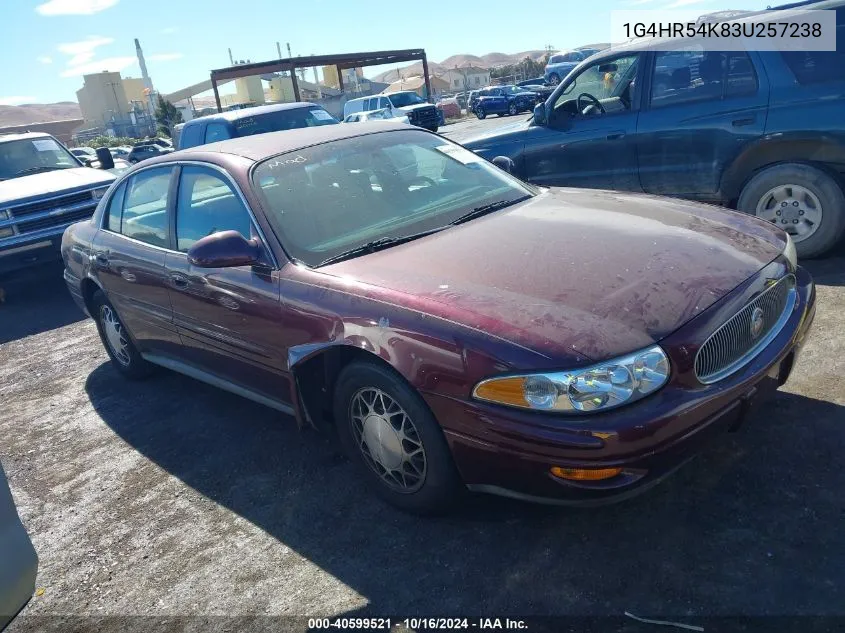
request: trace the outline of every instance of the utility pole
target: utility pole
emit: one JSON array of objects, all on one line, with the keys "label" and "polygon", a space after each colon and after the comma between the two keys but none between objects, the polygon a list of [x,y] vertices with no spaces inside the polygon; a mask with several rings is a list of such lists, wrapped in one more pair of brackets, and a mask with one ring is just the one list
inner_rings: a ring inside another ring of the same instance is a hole
[{"label": "utility pole", "polygon": [[231,48],[229,48],[228,51],[230,62],[230,66],[234,66],[235,64]]},{"label": "utility pole", "polygon": [[281,49],[280,42],[277,41],[276,43],[278,55],[278,59],[282,59],[282,54]]}]

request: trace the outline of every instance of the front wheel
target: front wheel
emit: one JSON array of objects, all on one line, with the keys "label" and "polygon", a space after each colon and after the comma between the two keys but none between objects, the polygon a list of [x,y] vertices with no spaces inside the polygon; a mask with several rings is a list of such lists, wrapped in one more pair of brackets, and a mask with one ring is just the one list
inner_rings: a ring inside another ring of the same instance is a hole
[{"label": "front wheel", "polygon": [[511,116],[515,115],[518,113],[518,109],[515,103],[510,103],[508,111]]},{"label": "front wheel", "polygon": [[390,369],[370,362],[354,362],[346,367],[339,376],[334,399],[334,412],[338,434],[346,452],[378,495],[391,504],[403,510],[420,514],[438,513],[447,509],[457,500],[463,488],[441,428],[418,393]]},{"label": "front wheel", "polygon": [[560,76],[556,73],[552,73],[549,77],[549,84],[552,85],[557,86],[560,82]]},{"label": "front wheel", "polygon": [[439,126],[437,125],[433,125],[427,127],[428,130],[435,133],[438,132]]},{"label": "front wheel", "polygon": [[753,214],[768,221],[789,233],[795,243],[798,255],[802,258],[818,257],[830,251],[842,238],[845,233],[845,193],[837,180],[826,172],[812,166],[798,163],[786,163],[767,168],[755,175],[743,189],[737,205],[739,210]]},{"label": "front wheel", "polygon": [[478,106],[476,106],[475,113],[478,119],[482,120],[486,118],[486,113],[482,107]]},{"label": "front wheel", "polygon": [[117,313],[102,291],[97,290],[94,294],[92,301],[93,314],[101,340],[115,368],[123,375],[131,379],[144,379],[153,372],[153,366],[142,358],[130,338]]}]

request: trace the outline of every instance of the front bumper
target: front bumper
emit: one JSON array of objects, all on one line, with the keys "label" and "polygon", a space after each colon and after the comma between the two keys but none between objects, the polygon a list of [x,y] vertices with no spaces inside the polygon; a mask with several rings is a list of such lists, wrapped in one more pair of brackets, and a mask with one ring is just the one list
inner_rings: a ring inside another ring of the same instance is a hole
[{"label": "front bumper", "polygon": [[26,269],[36,269],[46,265],[55,264],[61,260],[60,250],[62,233],[65,227],[61,227],[61,230],[53,230],[30,236],[15,236],[14,243],[0,244],[0,277]]},{"label": "front bumper", "polygon": [[[721,435],[739,425],[751,409],[773,394],[788,378],[797,355],[811,327],[815,314],[815,289],[809,274],[800,267],[796,273],[798,300],[788,321],[775,339],[738,372],[712,385],[702,385],[686,379],[673,379],[662,390],[634,405],[594,416],[580,418],[581,423],[559,416],[527,412],[471,401],[464,401],[431,393],[423,394],[437,419],[441,421],[459,472],[468,488],[537,502],[570,505],[594,505],[624,499],[655,485]],[[549,473],[552,466],[568,468],[622,468],[622,473],[610,479],[588,483],[561,479]]]}]

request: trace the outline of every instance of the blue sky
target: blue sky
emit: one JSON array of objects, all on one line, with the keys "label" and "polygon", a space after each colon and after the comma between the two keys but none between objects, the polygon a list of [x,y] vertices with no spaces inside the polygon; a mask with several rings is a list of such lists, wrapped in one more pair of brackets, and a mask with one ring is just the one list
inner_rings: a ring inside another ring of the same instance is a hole
[{"label": "blue sky", "polygon": [[702,12],[726,9],[762,9],[767,0],[537,0],[526,2],[507,0],[407,2],[363,2],[351,0],[3,0],[4,33],[13,32],[13,37],[0,38],[0,105],[76,101],[75,91],[81,87],[83,74],[105,70],[120,71],[125,76],[140,77],[133,40],[140,38],[155,87],[165,94],[208,78],[209,69],[229,66],[227,47],[231,47],[236,59],[259,61],[277,58],[275,42],[290,43],[294,55],[325,54],[356,51],[423,47],[433,62],[457,53],[482,54],[493,52],[513,53],[553,45],[557,50],[609,39],[612,9],[691,9]]}]

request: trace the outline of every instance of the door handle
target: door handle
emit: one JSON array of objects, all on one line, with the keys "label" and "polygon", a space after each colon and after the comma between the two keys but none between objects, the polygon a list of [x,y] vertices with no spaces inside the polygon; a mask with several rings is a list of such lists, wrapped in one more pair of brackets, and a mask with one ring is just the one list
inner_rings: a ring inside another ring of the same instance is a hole
[{"label": "door handle", "polygon": [[187,288],[189,282],[188,278],[183,275],[179,273],[172,273],[170,277],[171,277],[171,282],[174,287],[181,289]]},{"label": "door handle", "polygon": [[625,137],[627,132],[623,131],[613,131],[608,134],[606,138],[608,139],[606,140],[619,140]]},{"label": "door handle", "polygon": [[736,127],[740,127],[754,124],[756,121],[756,117],[751,117],[749,118],[737,119],[732,121],[732,126]]},{"label": "door handle", "polygon": [[104,267],[108,267],[109,261],[107,254],[103,252],[99,252],[95,254],[95,260],[97,264]]}]

